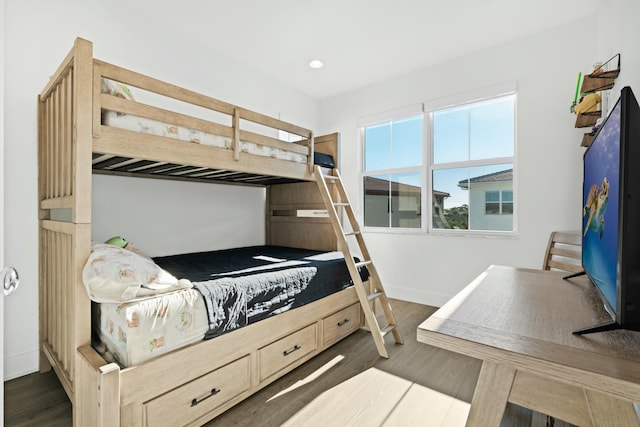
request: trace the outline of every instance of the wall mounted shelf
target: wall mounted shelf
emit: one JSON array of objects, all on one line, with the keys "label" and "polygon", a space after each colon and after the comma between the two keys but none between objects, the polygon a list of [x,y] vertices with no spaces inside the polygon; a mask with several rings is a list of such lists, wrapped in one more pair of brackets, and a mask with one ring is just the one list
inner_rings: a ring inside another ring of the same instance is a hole
[{"label": "wall mounted shelf", "polygon": [[[609,90],[614,86],[616,78],[620,75],[620,54],[618,53],[601,65],[595,68],[592,73],[584,76],[580,91],[581,97],[591,93]],[[577,114],[575,124],[575,128],[593,127],[602,115],[599,102],[593,109]],[[589,146],[592,140],[595,135],[595,131],[584,135],[581,146]]]}]

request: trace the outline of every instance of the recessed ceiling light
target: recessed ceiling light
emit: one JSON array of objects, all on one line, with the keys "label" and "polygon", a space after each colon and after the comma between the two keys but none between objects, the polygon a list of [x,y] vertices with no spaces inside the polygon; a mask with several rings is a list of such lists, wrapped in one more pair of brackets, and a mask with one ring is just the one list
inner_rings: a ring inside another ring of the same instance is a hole
[{"label": "recessed ceiling light", "polygon": [[309,67],[316,69],[322,68],[324,64],[323,63],[321,60],[316,59],[309,61]]}]

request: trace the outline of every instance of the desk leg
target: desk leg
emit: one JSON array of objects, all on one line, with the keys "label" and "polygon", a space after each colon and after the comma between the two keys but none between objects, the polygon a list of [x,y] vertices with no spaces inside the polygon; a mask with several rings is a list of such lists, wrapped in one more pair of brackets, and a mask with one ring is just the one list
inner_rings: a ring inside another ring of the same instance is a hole
[{"label": "desk leg", "polygon": [[484,361],[480,373],[474,393],[468,418],[466,424],[467,427],[473,427],[477,426],[488,427],[499,427],[501,423],[515,376],[516,370],[509,366],[488,361]]},{"label": "desk leg", "polygon": [[632,402],[622,400],[610,395],[604,394],[593,390],[585,389],[585,396],[589,410],[593,426],[609,426],[613,427],[622,426],[640,426],[640,424],[634,410]]}]

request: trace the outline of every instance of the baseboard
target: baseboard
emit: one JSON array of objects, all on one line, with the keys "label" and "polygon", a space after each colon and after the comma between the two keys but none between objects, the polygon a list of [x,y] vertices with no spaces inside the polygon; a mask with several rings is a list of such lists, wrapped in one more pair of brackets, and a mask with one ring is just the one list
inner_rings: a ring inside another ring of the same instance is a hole
[{"label": "baseboard", "polygon": [[38,371],[39,367],[39,352],[35,350],[19,354],[8,356],[4,358],[4,380],[6,381],[20,377]]},{"label": "baseboard", "polygon": [[388,297],[391,298],[427,305],[435,307],[440,307],[453,297],[453,295],[443,294],[407,288],[385,284],[385,290]]}]

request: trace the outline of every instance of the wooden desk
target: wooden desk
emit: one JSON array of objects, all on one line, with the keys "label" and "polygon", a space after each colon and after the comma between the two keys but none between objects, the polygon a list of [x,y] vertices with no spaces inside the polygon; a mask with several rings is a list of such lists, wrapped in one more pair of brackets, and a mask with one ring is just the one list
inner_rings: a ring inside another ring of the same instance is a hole
[{"label": "wooden desk", "polygon": [[497,266],[492,266],[419,326],[417,332],[418,341],[483,360],[466,426],[499,426],[508,401],[555,417],[580,426],[639,426],[632,402],[640,402],[640,333],[622,330],[578,336],[571,334],[574,330],[603,322],[608,318],[586,276],[562,281],[562,273]]}]

